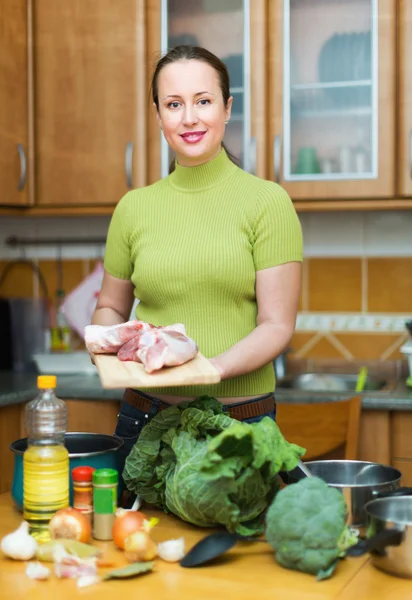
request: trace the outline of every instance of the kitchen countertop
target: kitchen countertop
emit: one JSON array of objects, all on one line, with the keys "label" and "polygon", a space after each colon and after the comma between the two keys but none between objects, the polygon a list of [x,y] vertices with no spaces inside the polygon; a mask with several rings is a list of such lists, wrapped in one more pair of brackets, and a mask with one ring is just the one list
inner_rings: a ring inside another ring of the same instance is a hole
[{"label": "kitchen countertop", "polygon": [[[111,390],[102,388],[98,374],[77,374],[73,375],[58,375],[56,395],[64,399],[117,400],[122,400],[123,390]],[[404,380],[400,380],[395,384],[391,385],[388,390],[382,390],[371,392],[362,393],[362,407],[366,410],[412,410],[412,389],[407,387]],[[0,372],[0,406],[24,403],[33,399],[37,393],[36,382],[37,375],[33,373],[22,373]],[[333,392],[303,392],[296,390],[277,388],[275,393],[277,402],[315,402],[347,398],[348,394]]]},{"label": "kitchen countertop", "polygon": [[[75,580],[67,579],[59,580],[52,574],[48,581],[32,581],[25,574],[26,563],[5,558],[0,554],[0,587],[2,600],[14,600],[18,598],[29,598],[33,600],[48,600],[57,597],[61,600],[71,600],[78,597],[85,597],[98,600],[112,600],[117,597],[130,598],[163,598],[169,600],[209,600],[213,598],[226,598],[230,600],[238,600],[286,598],[290,600],[326,600],[330,599],[347,600],[354,598],[358,600],[390,600],[411,598],[412,581],[395,577],[378,570],[372,564],[367,555],[360,557],[341,560],[332,578],[317,582],[314,576],[282,568],[275,561],[272,549],[264,543],[248,544],[239,544],[213,564],[197,568],[185,569],[178,564],[167,563],[157,558],[152,572],[133,579],[111,580],[78,591]],[[155,516],[161,519],[151,533],[155,542],[184,537],[186,550],[190,549],[200,538],[211,532],[191,525],[155,509],[144,507],[148,517]],[[21,515],[14,507],[9,493],[0,495],[0,538],[17,528],[21,521]],[[114,563],[110,568],[100,568],[99,575],[127,564],[121,551],[116,550],[112,542],[92,542],[103,550],[103,558]]]},{"label": "kitchen countertop", "polygon": [[[317,582],[314,576],[282,568],[275,561],[272,549],[265,543],[246,544],[237,544],[237,546],[213,564],[197,568],[185,569],[178,564],[166,563],[157,558],[153,572],[128,580],[110,580],[81,590],[77,589],[75,580],[66,579],[58,580],[53,573],[48,581],[32,581],[25,574],[26,563],[0,557],[0,587],[2,600],[13,600],[17,598],[29,598],[33,600],[50,600],[55,597],[64,600],[82,596],[102,600],[112,600],[117,597],[132,598],[164,598],[170,600],[225,598],[232,600],[287,598],[291,600],[306,598],[313,600],[354,597],[360,600],[408,598],[412,587],[411,581],[404,580],[376,571],[366,556],[341,560],[334,575],[330,579]],[[202,537],[211,532],[188,524],[171,515],[165,515],[157,510],[144,507],[146,515],[160,517],[159,524],[153,529],[152,538],[157,542],[184,537],[187,551]],[[10,495],[6,493],[0,496],[0,538],[17,528],[22,516],[14,509]],[[107,571],[127,564],[121,551],[115,549],[113,542],[95,542],[103,551],[103,559],[115,562],[114,566],[99,570],[102,574]],[[353,596],[345,595],[348,589],[352,590]]]}]

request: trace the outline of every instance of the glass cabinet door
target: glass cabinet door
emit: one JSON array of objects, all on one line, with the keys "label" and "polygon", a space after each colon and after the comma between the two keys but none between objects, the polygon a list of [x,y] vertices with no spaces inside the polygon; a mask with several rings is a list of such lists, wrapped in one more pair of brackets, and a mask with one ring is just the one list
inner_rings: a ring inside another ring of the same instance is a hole
[{"label": "glass cabinet door", "polygon": [[[249,0],[162,0],[161,46],[163,54],[170,48],[182,44],[198,45],[206,48],[218,56],[226,65],[229,72],[233,101],[231,119],[227,125],[224,142],[229,151],[239,159],[239,164],[246,170],[252,170],[253,160],[251,149],[250,97],[250,65]],[[162,135],[161,149],[161,177],[167,176],[173,156]]]},{"label": "glass cabinet door", "polygon": [[[395,46],[390,35],[395,24],[395,15],[390,15],[393,21],[385,22],[385,16],[378,12],[378,0],[282,0],[282,36],[283,72],[277,83],[282,86],[282,135],[278,131],[274,141],[274,176],[296,197],[309,197],[364,196],[379,190],[386,194],[379,182],[385,163],[379,153],[389,151],[382,143],[392,135],[390,111],[395,110],[390,90],[395,88],[390,58],[395,58]],[[389,34],[383,37],[384,27],[388,28]],[[388,160],[386,170],[393,168]],[[382,61],[385,50],[389,53]],[[390,4],[384,1],[379,7]]]}]

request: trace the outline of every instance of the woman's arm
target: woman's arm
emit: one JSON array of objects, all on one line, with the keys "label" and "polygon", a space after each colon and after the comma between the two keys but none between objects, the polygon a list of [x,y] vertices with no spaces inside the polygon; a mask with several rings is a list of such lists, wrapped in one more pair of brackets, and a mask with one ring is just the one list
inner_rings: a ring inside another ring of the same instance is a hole
[{"label": "woman's arm", "polygon": [[131,281],[115,277],[105,272],[103,278],[102,287],[98,299],[97,305],[92,318],[92,324],[103,325],[107,326],[119,324],[128,321],[133,304],[134,299],[133,290],[133,285]]},{"label": "woman's arm", "polygon": [[289,344],[294,332],[300,292],[301,276],[301,262],[292,262],[257,271],[256,276],[256,295],[258,308],[257,327],[247,336],[223,353],[210,360],[221,371],[222,380],[228,379],[252,372],[274,360]]}]

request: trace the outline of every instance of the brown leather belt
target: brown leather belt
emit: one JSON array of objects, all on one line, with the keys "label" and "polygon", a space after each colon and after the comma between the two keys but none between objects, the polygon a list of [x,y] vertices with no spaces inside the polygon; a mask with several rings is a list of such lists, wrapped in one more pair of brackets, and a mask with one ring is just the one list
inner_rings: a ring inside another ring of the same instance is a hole
[{"label": "brown leather belt", "polygon": [[[227,407],[230,417],[241,421],[250,418],[263,415],[274,410],[275,408],[275,400],[273,394],[270,397],[255,401],[246,401],[238,405],[228,405]],[[123,400],[128,404],[148,414],[152,408],[153,402],[136,391],[129,388],[124,391]],[[171,406],[161,401],[158,410],[160,411],[170,407]]]}]

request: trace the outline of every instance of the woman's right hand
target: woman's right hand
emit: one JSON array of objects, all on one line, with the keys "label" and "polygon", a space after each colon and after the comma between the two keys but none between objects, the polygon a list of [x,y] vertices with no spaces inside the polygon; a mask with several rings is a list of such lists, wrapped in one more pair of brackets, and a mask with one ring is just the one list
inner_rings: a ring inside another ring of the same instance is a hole
[{"label": "woman's right hand", "polygon": [[88,349],[87,348],[90,358],[90,359],[92,363],[92,364],[96,366],[95,363],[94,353],[92,352]]}]

